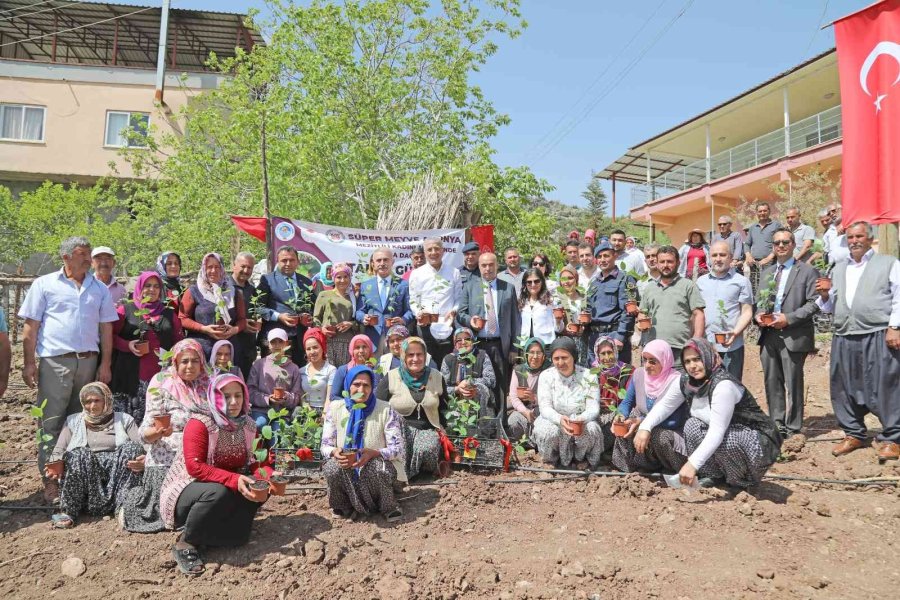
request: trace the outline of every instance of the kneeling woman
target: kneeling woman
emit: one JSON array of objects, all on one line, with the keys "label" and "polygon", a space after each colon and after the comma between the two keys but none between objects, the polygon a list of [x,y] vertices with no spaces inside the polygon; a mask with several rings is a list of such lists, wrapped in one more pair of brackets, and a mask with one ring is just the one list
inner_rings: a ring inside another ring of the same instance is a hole
[{"label": "kneeling woman", "polygon": [[454,332],[454,351],[445,357],[441,368],[441,372],[447,387],[447,392],[470,400],[474,399],[479,405],[479,417],[497,417],[498,411],[493,392],[496,382],[495,372],[490,359],[485,351],[475,348],[472,329],[461,327]]},{"label": "kneeling woman", "polygon": [[[750,392],[723,368],[717,351],[705,338],[691,338],[682,350],[682,360],[687,374],[681,377],[681,390],[690,408],[690,416],[685,423],[684,432],[689,457],[679,472],[681,482],[689,486],[699,474],[701,485],[715,485],[723,483],[736,487],[745,488],[759,483],[762,477],[779,455],[782,439],[773,420],[763,412]],[[653,427],[671,414],[677,407],[675,401],[658,403],[641,425],[639,435],[646,436]]]},{"label": "kneeling woman", "polygon": [[[121,504],[127,492],[140,484],[140,475],[144,468],[144,452],[136,424],[129,414],[113,411],[112,393],[105,383],[97,382],[85,385],[80,392],[80,400],[83,410],[68,417],[48,462],[63,460],[62,482],[60,489],[60,513],[52,516],[54,528],[72,528],[75,519],[82,511],[94,517],[110,514]],[[45,466],[46,476],[57,480],[61,474]]]},{"label": "kneeling woman", "polygon": [[[626,415],[631,424],[627,436],[616,438],[612,460],[614,467],[625,472],[642,471],[676,473],[685,465],[687,451],[682,431],[687,410],[680,386],[680,374],[673,368],[674,358],[670,345],[662,340],[654,340],[645,345],[642,355],[643,365],[635,370],[625,398],[619,407],[621,414]],[[635,437],[638,426],[644,421],[654,406],[661,402],[679,407],[664,421],[652,427],[649,437],[639,434]],[[616,415],[616,420],[622,420],[622,416]]]},{"label": "kneeling woman", "polygon": [[615,340],[607,336],[600,336],[594,344],[594,354],[596,358],[592,365],[598,374],[598,384],[600,388],[600,407],[601,413],[598,419],[603,433],[604,443],[604,451],[612,449],[615,438],[611,430],[612,423],[618,413],[611,407],[620,407],[634,372],[633,366],[620,361],[618,357],[618,346]]},{"label": "kneeling woman", "polygon": [[[386,352],[379,358],[380,372],[385,375],[391,370],[397,368],[402,364],[401,350],[402,342],[411,336],[406,326],[397,324],[389,328],[386,335],[388,352]],[[430,354],[426,354],[426,363],[429,368],[437,369],[437,365],[434,362]]]},{"label": "kneeling woman", "polygon": [[510,406],[508,413],[508,435],[511,440],[519,440],[524,436],[531,441],[534,421],[539,414],[539,404],[537,398],[539,375],[549,367],[543,343],[537,338],[531,338],[524,343],[525,357],[525,362],[515,367],[511,378],[508,399]]},{"label": "kneeling woman", "polygon": [[407,479],[404,472],[404,440],[399,415],[385,402],[376,399],[373,391],[374,373],[368,366],[358,365],[351,368],[342,385],[350,395],[340,401],[331,401],[324,423],[321,447],[322,457],[328,457],[323,467],[323,474],[327,482],[329,506],[336,515],[344,517],[381,513],[391,523],[403,517],[394,494],[394,483]]},{"label": "kneeling woman", "polygon": [[597,420],[599,413],[599,388],[596,378],[587,370],[577,364],[578,354],[575,342],[571,338],[561,337],[554,341],[551,347],[551,359],[553,366],[541,373],[538,384],[539,415],[534,422],[534,437],[540,454],[545,462],[567,466],[574,461],[587,461],[592,468],[598,466],[603,450],[603,435]]},{"label": "kneeling woman", "polygon": [[168,529],[184,528],[182,534],[171,551],[182,573],[195,576],[205,570],[197,546],[240,546],[248,541],[253,519],[260,506],[268,497],[268,490],[255,491],[249,487],[255,480],[245,473],[257,471],[252,446],[256,431],[255,421],[249,416],[249,392],[241,377],[231,374],[222,374],[215,377],[209,388],[205,406],[198,406],[192,412],[183,432],[183,447],[174,460],[162,487],[160,503],[163,520]]}]

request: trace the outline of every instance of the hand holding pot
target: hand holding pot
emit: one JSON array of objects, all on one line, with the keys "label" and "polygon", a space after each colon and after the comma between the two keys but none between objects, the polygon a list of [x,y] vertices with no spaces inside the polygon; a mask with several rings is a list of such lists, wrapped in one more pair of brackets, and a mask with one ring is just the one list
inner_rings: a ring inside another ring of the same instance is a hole
[{"label": "hand holding pot", "polygon": [[142,343],[138,340],[131,340],[128,344],[129,349],[133,355],[139,357],[143,356],[146,352],[144,352],[137,348],[137,344]]},{"label": "hand holding pot", "polygon": [[250,489],[250,485],[254,482],[254,479],[245,475],[239,475],[237,486],[238,486],[238,490],[246,499],[256,502],[260,502],[257,495]]},{"label": "hand holding pot", "polygon": [[155,439],[171,436],[174,430],[173,426],[170,422],[166,427],[160,427],[155,424],[151,427],[151,432],[156,435]]},{"label": "hand holding pot", "polygon": [[770,327],[780,330],[786,328],[789,324],[786,317],[783,313],[773,313],[774,320]]},{"label": "hand holding pot", "polygon": [[261,321],[253,320],[247,320],[245,332],[247,333],[256,334],[260,331],[261,327]]},{"label": "hand holding pot", "polygon": [[278,317],[278,321],[284,325],[291,328],[296,327],[299,322],[299,316],[285,313],[281,313]]},{"label": "hand holding pot", "polygon": [[126,465],[128,469],[135,473],[139,473],[144,471],[145,463],[145,455],[141,455],[130,461],[127,461]]},{"label": "hand holding pot", "polygon": [[220,340],[227,339],[225,335],[222,330],[220,330],[218,325],[206,325],[202,326],[200,331],[205,335],[216,340]]},{"label": "hand holding pot", "polygon": [[337,324],[336,328],[339,333],[343,333],[349,330],[354,324],[350,321],[345,321]]},{"label": "hand holding pot", "polygon": [[724,332],[726,335],[725,341],[721,345],[726,348],[731,346],[734,342],[736,340],[737,334],[734,330]]},{"label": "hand holding pot", "polygon": [[634,445],[637,452],[641,454],[644,454],[649,445],[650,436],[650,432],[645,430],[639,430],[635,436],[634,441]]},{"label": "hand holding pot", "polygon": [[322,328],[323,333],[325,334],[326,338],[330,338],[337,334],[338,330],[336,326],[327,326]]},{"label": "hand holding pot", "polygon": [[560,418],[560,424],[566,434],[570,435],[574,435],[574,429],[571,423],[571,419],[562,415]]},{"label": "hand holding pot", "polygon": [[333,450],[332,456],[338,463],[342,469],[351,469],[356,461],[356,452],[349,452],[343,449],[338,449]]},{"label": "hand holding pot", "polygon": [[381,456],[380,452],[377,450],[369,448],[365,448],[360,451],[360,455],[359,459],[354,462],[352,466],[355,468],[361,468],[371,460]]},{"label": "hand holding pot", "polygon": [[623,436],[626,438],[630,438],[635,435],[642,420],[643,419],[637,418],[629,419],[625,421],[629,426],[628,432]]},{"label": "hand holding pot", "polygon": [[528,403],[532,402],[534,398],[533,393],[529,388],[525,388],[519,387],[516,392],[518,398],[524,403]]}]

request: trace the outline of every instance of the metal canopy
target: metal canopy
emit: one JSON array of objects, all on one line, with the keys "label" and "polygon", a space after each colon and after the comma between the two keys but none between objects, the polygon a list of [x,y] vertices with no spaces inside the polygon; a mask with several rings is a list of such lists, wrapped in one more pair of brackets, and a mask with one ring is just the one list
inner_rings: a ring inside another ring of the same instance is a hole
[{"label": "metal canopy", "polygon": [[[648,164],[648,156],[644,153],[630,150],[621,157],[593,176],[598,179],[613,180],[620,182],[639,184],[647,182]],[[654,179],[680,166],[691,164],[699,159],[691,157],[681,157],[662,155],[654,155],[651,151],[649,163],[650,180]]]},{"label": "metal canopy", "polygon": [[[32,0],[0,0],[0,59],[33,60],[39,62],[156,68],[161,12],[161,7],[62,0],[39,2]],[[256,44],[265,44],[259,32],[244,25],[245,15],[234,13],[171,9],[169,15],[169,30],[167,48],[167,63],[170,68],[191,71],[208,71],[206,63],[212,51],[219,57],[233,57],[238,47],[249,51]]]}]

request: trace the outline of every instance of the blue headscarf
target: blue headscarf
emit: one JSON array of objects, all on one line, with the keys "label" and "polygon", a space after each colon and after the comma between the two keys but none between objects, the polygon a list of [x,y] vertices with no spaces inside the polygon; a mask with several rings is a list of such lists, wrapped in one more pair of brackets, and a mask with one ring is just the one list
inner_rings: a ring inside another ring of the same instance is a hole
[{"label": "blue headscarf", "polygon": [[[367,399],[354,399],[348,396],[344,398],[345,406],[349,414],[345,436],[344,448],[354,448],[358,450],[364,448],[365,421],[372,413],[376,405],[374,390],[375,375],[371,368],[365,365],[359,365],[350,369],[344,379],[344,389],[350,393],[351,384],[360,373],[367,373],[371,381],[373,390]],[[366,407],[353,409],[353,405],[364,402]]]}]

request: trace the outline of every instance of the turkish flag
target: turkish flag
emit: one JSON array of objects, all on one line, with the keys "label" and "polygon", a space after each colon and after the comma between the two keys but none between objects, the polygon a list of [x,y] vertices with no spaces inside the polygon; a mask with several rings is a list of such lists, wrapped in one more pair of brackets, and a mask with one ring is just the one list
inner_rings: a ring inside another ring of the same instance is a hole
[{"label": "turkish flag", "polygon": [[884,0],[876,4],[839,20],[834,23],[841,91],[843,136],[842,181],[842,221],[845,226],[856,221],[865,221],[875,224],[900,221],[900,0]]},{"label": "turkish flag", "polygon": [[236,227],[263,242],[266,242],[267,219],[263,217],[254,217],[238,216],[232,215],[231,218]]},{"label": "turkish flag", "polygon": [[489,225],[475,226],[470,227],[470,231],[472,240],[479,244],[480,250],[481,253],[490,252],[494,252],[494,226],[490,223]]}]

